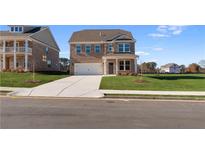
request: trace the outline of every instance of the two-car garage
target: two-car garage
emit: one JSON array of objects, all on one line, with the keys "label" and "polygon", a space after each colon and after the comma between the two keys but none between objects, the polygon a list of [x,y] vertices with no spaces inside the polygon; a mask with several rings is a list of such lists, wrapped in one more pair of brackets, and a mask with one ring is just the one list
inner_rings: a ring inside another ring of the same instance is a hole
[{"label": "two-car garage", "polygon": [[102,63],[75,63],[74,66],[74,74],[77,75],[101,75],[103,74],[103,70]]}]

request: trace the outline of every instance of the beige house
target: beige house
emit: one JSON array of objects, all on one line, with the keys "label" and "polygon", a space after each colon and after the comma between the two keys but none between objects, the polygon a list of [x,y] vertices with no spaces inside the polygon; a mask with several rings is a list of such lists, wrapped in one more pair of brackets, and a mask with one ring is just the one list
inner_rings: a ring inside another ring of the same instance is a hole
[{"label": "beige house", "polygon": [[108,29],[104,30],[84,30],[73,33],[69,41],[70,45],[70,59],[71,61],[70,66],[70,70],[71,74],[79,75],[100,74],[127,74],[136,73],[137,70],[136,65],[137,64],[135,52],[135,40],[130,32],[124,30],[116,29]]},{"label": "beige house", "polygon": [[9,26],[10,30],[8,31],[0,31],[0,71],[12,71],[17,70],[30,71],[34,69],[36,70],[34,71],[59,71],[59,48],[51,32],[48,27],[34,26],[21,26],[11,25]]}]

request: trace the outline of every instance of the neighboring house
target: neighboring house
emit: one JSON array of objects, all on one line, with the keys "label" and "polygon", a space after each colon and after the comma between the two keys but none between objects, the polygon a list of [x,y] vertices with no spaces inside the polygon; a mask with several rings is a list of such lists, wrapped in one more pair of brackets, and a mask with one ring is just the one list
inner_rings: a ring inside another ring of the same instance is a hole
[{"label": "neighboring house", "polygon": [[48,27],[34,26],[19,26],[11,25],[9,31],[0,31],[0,70],[3,71],[9,71],[18,70],[20,69],[24,71],[32,71],[35,67],[35,71],[59,71],[59,48],[51,32]]},{"label": "neighboring house", "polygon": [[135,73],[137,69],[136,64],[137,64],[136,60],[135,49],[135,40],[130,32],[124,30],[114,29],[109,29],[105,30],[84,30],[73,33],[69,41],[70,45],[70,58],[71,62],[70,67],[70,74],[80,75],[105,74],[103,75],[110,74],[128,74]]},{"label": "neighboring house", "polygon": [[60,58],[60,71],[66,72],[69,71],[70,60],[67,58]]},{"label": "neighboring house", "polygon": [[181,68],[180,67],[180,66],[174,63],[171,63],[161,66],[160,71],[160,73],[180,73]]}]

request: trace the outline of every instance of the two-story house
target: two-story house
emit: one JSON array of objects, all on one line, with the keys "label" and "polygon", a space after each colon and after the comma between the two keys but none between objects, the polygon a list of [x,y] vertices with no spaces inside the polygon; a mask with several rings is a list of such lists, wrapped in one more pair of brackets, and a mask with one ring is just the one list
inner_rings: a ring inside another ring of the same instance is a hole
[{"label": "two-story house", "polygon": [[118,29],[108,29],[104,30],[84,30],[73,33],[69,41],[70,45],[70,59],[71,61],[70,66],[70,70],[71,74],[80,75],[91,75],[93,74],[98,75],[105,74],[103,75],[110,74],[128,74],[135,73],[137,69],[136,66],[135,43],[136,42],[131,33],[127,31]]},{"label": "two-story house", "polygon": [[28,26],[14,25],[10,25],[8,31],[0,31],[0,71],[13,71],[21,69],[21,70],[26,71],[30,71],[34,69],[36,70],[34,71],[59,71],[59,48],[49,28],[48,27],[36,26]]},{"label": "two-story house", "polygon": [[181,68],[180,67],[180,66],[174,63],[168,63],[168,64],[161,66],[160,71],[160,73],[180,73]]}]

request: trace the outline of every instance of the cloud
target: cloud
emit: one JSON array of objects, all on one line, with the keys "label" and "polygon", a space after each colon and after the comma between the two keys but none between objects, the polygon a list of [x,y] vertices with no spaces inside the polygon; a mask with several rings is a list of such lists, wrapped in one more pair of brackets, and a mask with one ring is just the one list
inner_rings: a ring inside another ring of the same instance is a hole
[{"label": "cloud", "polygon": [[160,47],[156,47],[151,50],[158,51],[163,51],[164,49]]},{"label": "cloud", "polygon": [[150,55],[150,53],[145,51],[139,51],[135,53],[137,54],[135,55],[145,56]]},{"label": "cloud", "polygon": [[152,33],[148,35],[154,38],[160,38],[169,37],[169,35],[158,33]]},{"label": "cloud", "polygon": [[147,34],[150,36],[154,38],[162,38],[174,36],[179,35],[184,31],[185,27],[186,26],[175,26],[161,25],[162,26],[158,26],[155,33]]}]

